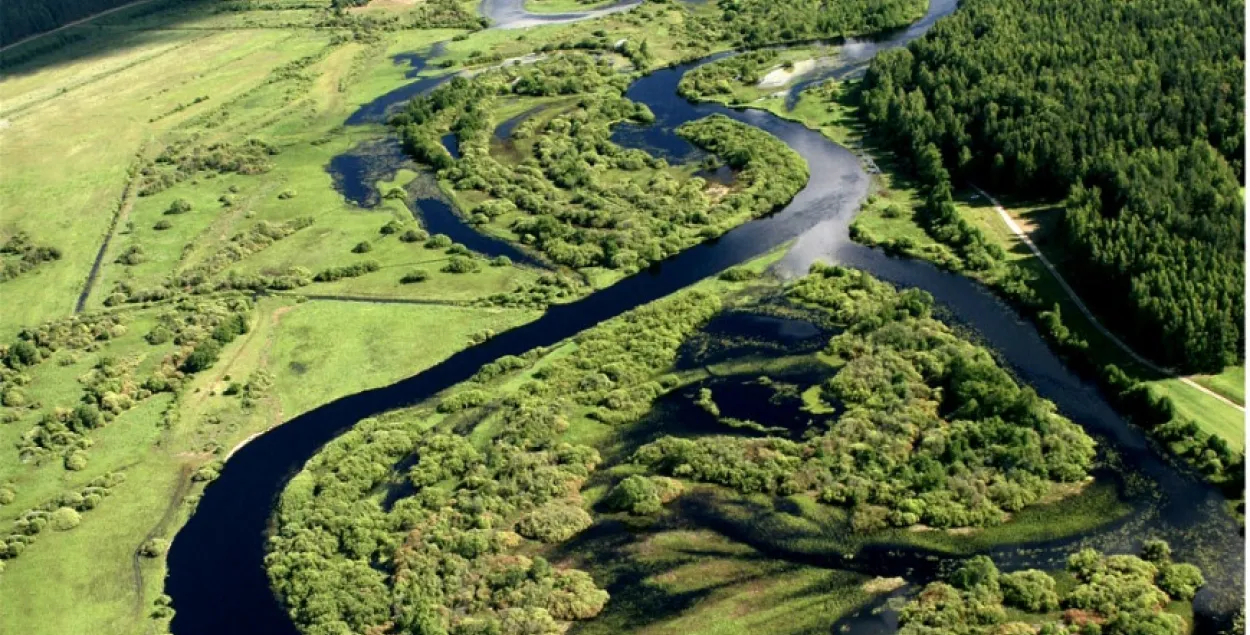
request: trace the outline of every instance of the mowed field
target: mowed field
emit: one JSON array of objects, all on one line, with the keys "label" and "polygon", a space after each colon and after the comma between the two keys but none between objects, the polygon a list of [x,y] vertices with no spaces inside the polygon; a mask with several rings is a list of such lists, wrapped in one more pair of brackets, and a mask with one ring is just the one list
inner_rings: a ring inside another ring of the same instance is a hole
[{"label": "mowed field", "polygon": [[[22,232],[36,245],[56,247],[62,257],[0,283],[0,343],[12,342],[19,331],[71,316],[102,245],[110,238],[83,315],[117,314],[125,332],[80,351],[61,350],[25,372],[21,407],[5,407],[0,433],[0,485],[13,499],[0,496],[0,537],[32,510],[67,499],[106,474],[125,476],[97,506],[81,513],[81,524],[67,532],[44,528],[17,557],[0,562],[0,633],[164,633],[168,612],[160,607],[165,558],[139,555],[150,539],[171,539],[194,507],[205,473],[245,439],[337,397],[388,384],[416,373],[482,338],[536,318],[541,310],[471,306],[474,300],[535,280],[542,272],[530,268],[482,266],[479,273],[453,274],[439,271],[449,256],[443,250],[384,236],[378,230],[391,220],[419,230],[420,222],[402,200],[387,200],[373,209],[358,208],[336,192],[326,166],[333,156],[383,134],[381,127],[341,128],[355,108],[405,83],[409,66],[391,59],[461,33],[449,30],[387,30],[357,41],[344,29],[311,29],[323,9],[212,12],[211,5],[194,5],[167,12],[110,15],[84,39],[5,70],[0,89],[0,243]],[[214,277],[301,267],[313,272],[366,261],[380,262],[379,270],[363,276],[313,284],[295,293],[258,298],[248,316],[248,331],[223,347],[216,365],[191,377],[176,391],[147,396],[88,434],[87,467],[71,471],[58,453],[31,459],[16,449],[54,408],[74,409],[84,398],[83,378],[116,359],[137,382],[177,346],[146,341],[170,302],[105,305],[119,284],[156,289],[172,276],[213,263]],[[240,144],[259,139],[277,150],[262,174],[205,171],[140,197],[144,168],[169,149]],[[266,247],[223,260],[240,237],[264,222],[276,225],[308,216],[313,225]],[[266,389],[244,405],[237,386],[260,377]],[[423,284],[399,284],[400,277],[418,267],[430,276]],[[173,216],[164,213],[177,199],[191,203],[191,211]],[[351,251],[363,241],[374,247],[367,255]],[[412,6],[383,6],[377,12],[412,10]],[[397,304],[370,303],[369,298],[411,301]],[[124,263],[122,257],[137,250],[143,257]]]}]

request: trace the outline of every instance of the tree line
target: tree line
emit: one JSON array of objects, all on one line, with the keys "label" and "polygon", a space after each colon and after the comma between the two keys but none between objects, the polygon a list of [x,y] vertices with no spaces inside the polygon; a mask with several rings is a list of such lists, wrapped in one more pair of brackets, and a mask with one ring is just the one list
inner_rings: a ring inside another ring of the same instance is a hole
[{"label": "tree line", "polygon": [[[1100,308],[1121,317],[1116,323],[1129,339],[1156,360],[1188,370],[1216,370],[1241,358],[1243,344],[1243,205],[1240,190],[1244,149],[1241,38],[1244,25],[1241,2],[1198,2],[1073,3],[1056,0],[971,0],[906,48],[879,54],[864,77],[863,110],[884,142],[898,152],[930,188],[941,190],[952,178],[970,180],[1028,196],[1067,196],[1061,238],[1071,258],[1066,265],[1084,295]],[[976,233],[962,228],[938,195],[925,218],[934,236],[958,247],[976,246]]]}]

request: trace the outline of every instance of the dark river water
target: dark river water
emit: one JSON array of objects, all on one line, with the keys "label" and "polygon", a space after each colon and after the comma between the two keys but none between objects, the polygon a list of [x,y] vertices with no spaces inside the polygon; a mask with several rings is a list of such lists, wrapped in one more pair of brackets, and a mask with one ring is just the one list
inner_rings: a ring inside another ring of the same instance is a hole
[{"label": "dark river water", "polygon": [[[265,536],[274,502],[289,478],[324,445],[360,419],[419,402],[473,375],[483,363],[550,344],[794,240],[774,271],[784,276],[801,275],[817,259],[865,269],[881,279],[930,292],[953,320],[973,330],[1016,374],[1121,457],[1124,464],[1153,484],[1156,494],[1127,520],[1081,538],[999,548],[989,554],[1005,566],[1052,566],[1081,543],[1118,551],[1133,549],[1148,535],[1163,535],[1171,541],[1178,559],[1199,562],[1209,581],[1195,602],[1202,620],[1218,619],[1242,603],[1243,540],[1238,525],[1224,510],[1224,497],[1215,489],[1171,467],[1152,449],[1145,435],[1115,414],[1094,385],[1078,377],[1056,357],[1033,326],[975,282],[917,261],[897,259],[850,241],[847,228],[869,187],[869,178],[855,154],[802,126],[760,111],[734,111],[717,106],[691,104],[676,96],[676,84],[689,65],[652,73],[632,84],[627,96],[648,106],[658,118],[653,126],[622,126],[613,134],[616,142],[674,157],[688,156],[692,149],[672,132],[681,123],[719,112],[774,134],[803,156],[812,170],[809,184],[780,212],[744,225],[578,301],[550,308],[541,318],[462,351],[423,372],[389,386],[344,397],[286,422],[240,448],[205,492],[193,516],[176,537],[169,553],[166,589],[177,611],[171,630],[177,635],[294,635],[297,631],[270,590],[263,566]],[[381,148],[357,149],[335,158],[329,167],[343,196],[364,207],[376,203],[375,180],[389,176],[404,162],[393,140],[384,140]],[[852,561],[792,554],[774,554],[820,565],[844,567],[875,575],[905,575],[916,584],[932,579],[939,567],[924,549],[882,547],[862,550]],[[425,225],[489,256],[504,253],[519,261],[517,248],[477,233],[447,207],[417,202]],[[907,43],[955,8],[955,0],[933,0],[925,20],[906,30],[872,42],[852,42],[844,64],[830,74],[857,72],[875,52]],[[438,78],[421,78],[363,107],[346,122],[355,125],[381,122],[388,109],[438,84]],[[505,28],[580,19],[585,15],[532,16],[520,9],[521,0],[485,0],[482,11]],[[893,613],[866,610],[839,623],[854,632],[891,632],[895,627]],[[413,77],[424,69],[426,56],[404,56]],[[634,5],[632,0],[602,11],[624,10]]]}]

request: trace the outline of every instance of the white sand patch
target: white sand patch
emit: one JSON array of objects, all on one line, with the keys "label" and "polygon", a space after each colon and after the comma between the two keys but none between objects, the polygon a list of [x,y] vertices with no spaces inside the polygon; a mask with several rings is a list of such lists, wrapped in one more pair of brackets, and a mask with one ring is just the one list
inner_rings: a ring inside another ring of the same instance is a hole
[{"label": "white sand patch", "polygon": [[772,70],[763,77],[757,86],[760,88],[775,88],[784,86],[790,83],[795,78],[810,72],[815,69],[816,65],[815,59],[796,61],[790,69],[779,67]]}]

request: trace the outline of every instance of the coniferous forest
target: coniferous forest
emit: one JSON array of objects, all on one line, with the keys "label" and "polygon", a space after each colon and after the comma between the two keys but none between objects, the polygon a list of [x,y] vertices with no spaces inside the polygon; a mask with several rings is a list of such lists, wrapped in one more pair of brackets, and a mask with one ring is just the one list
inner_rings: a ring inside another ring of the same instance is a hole
[{"label": "coniferous forest", "polygon": [[1066,200],[1062,237],[1070,257],[1070,276],[1132,342],[1154,360],[1190,370],[1212,370],[1237,361],[1243,346],[1243,204],[1239,185],[1244,176],[1242,3],[1225,0],[1198,2],[1071,3],[1060,0],[970,0],[921,39],[876,58],[864,81],[863,105],[887,144],[912,160],[921,176],[933,186],[936,167],[953,177],[1031,197]]}]

